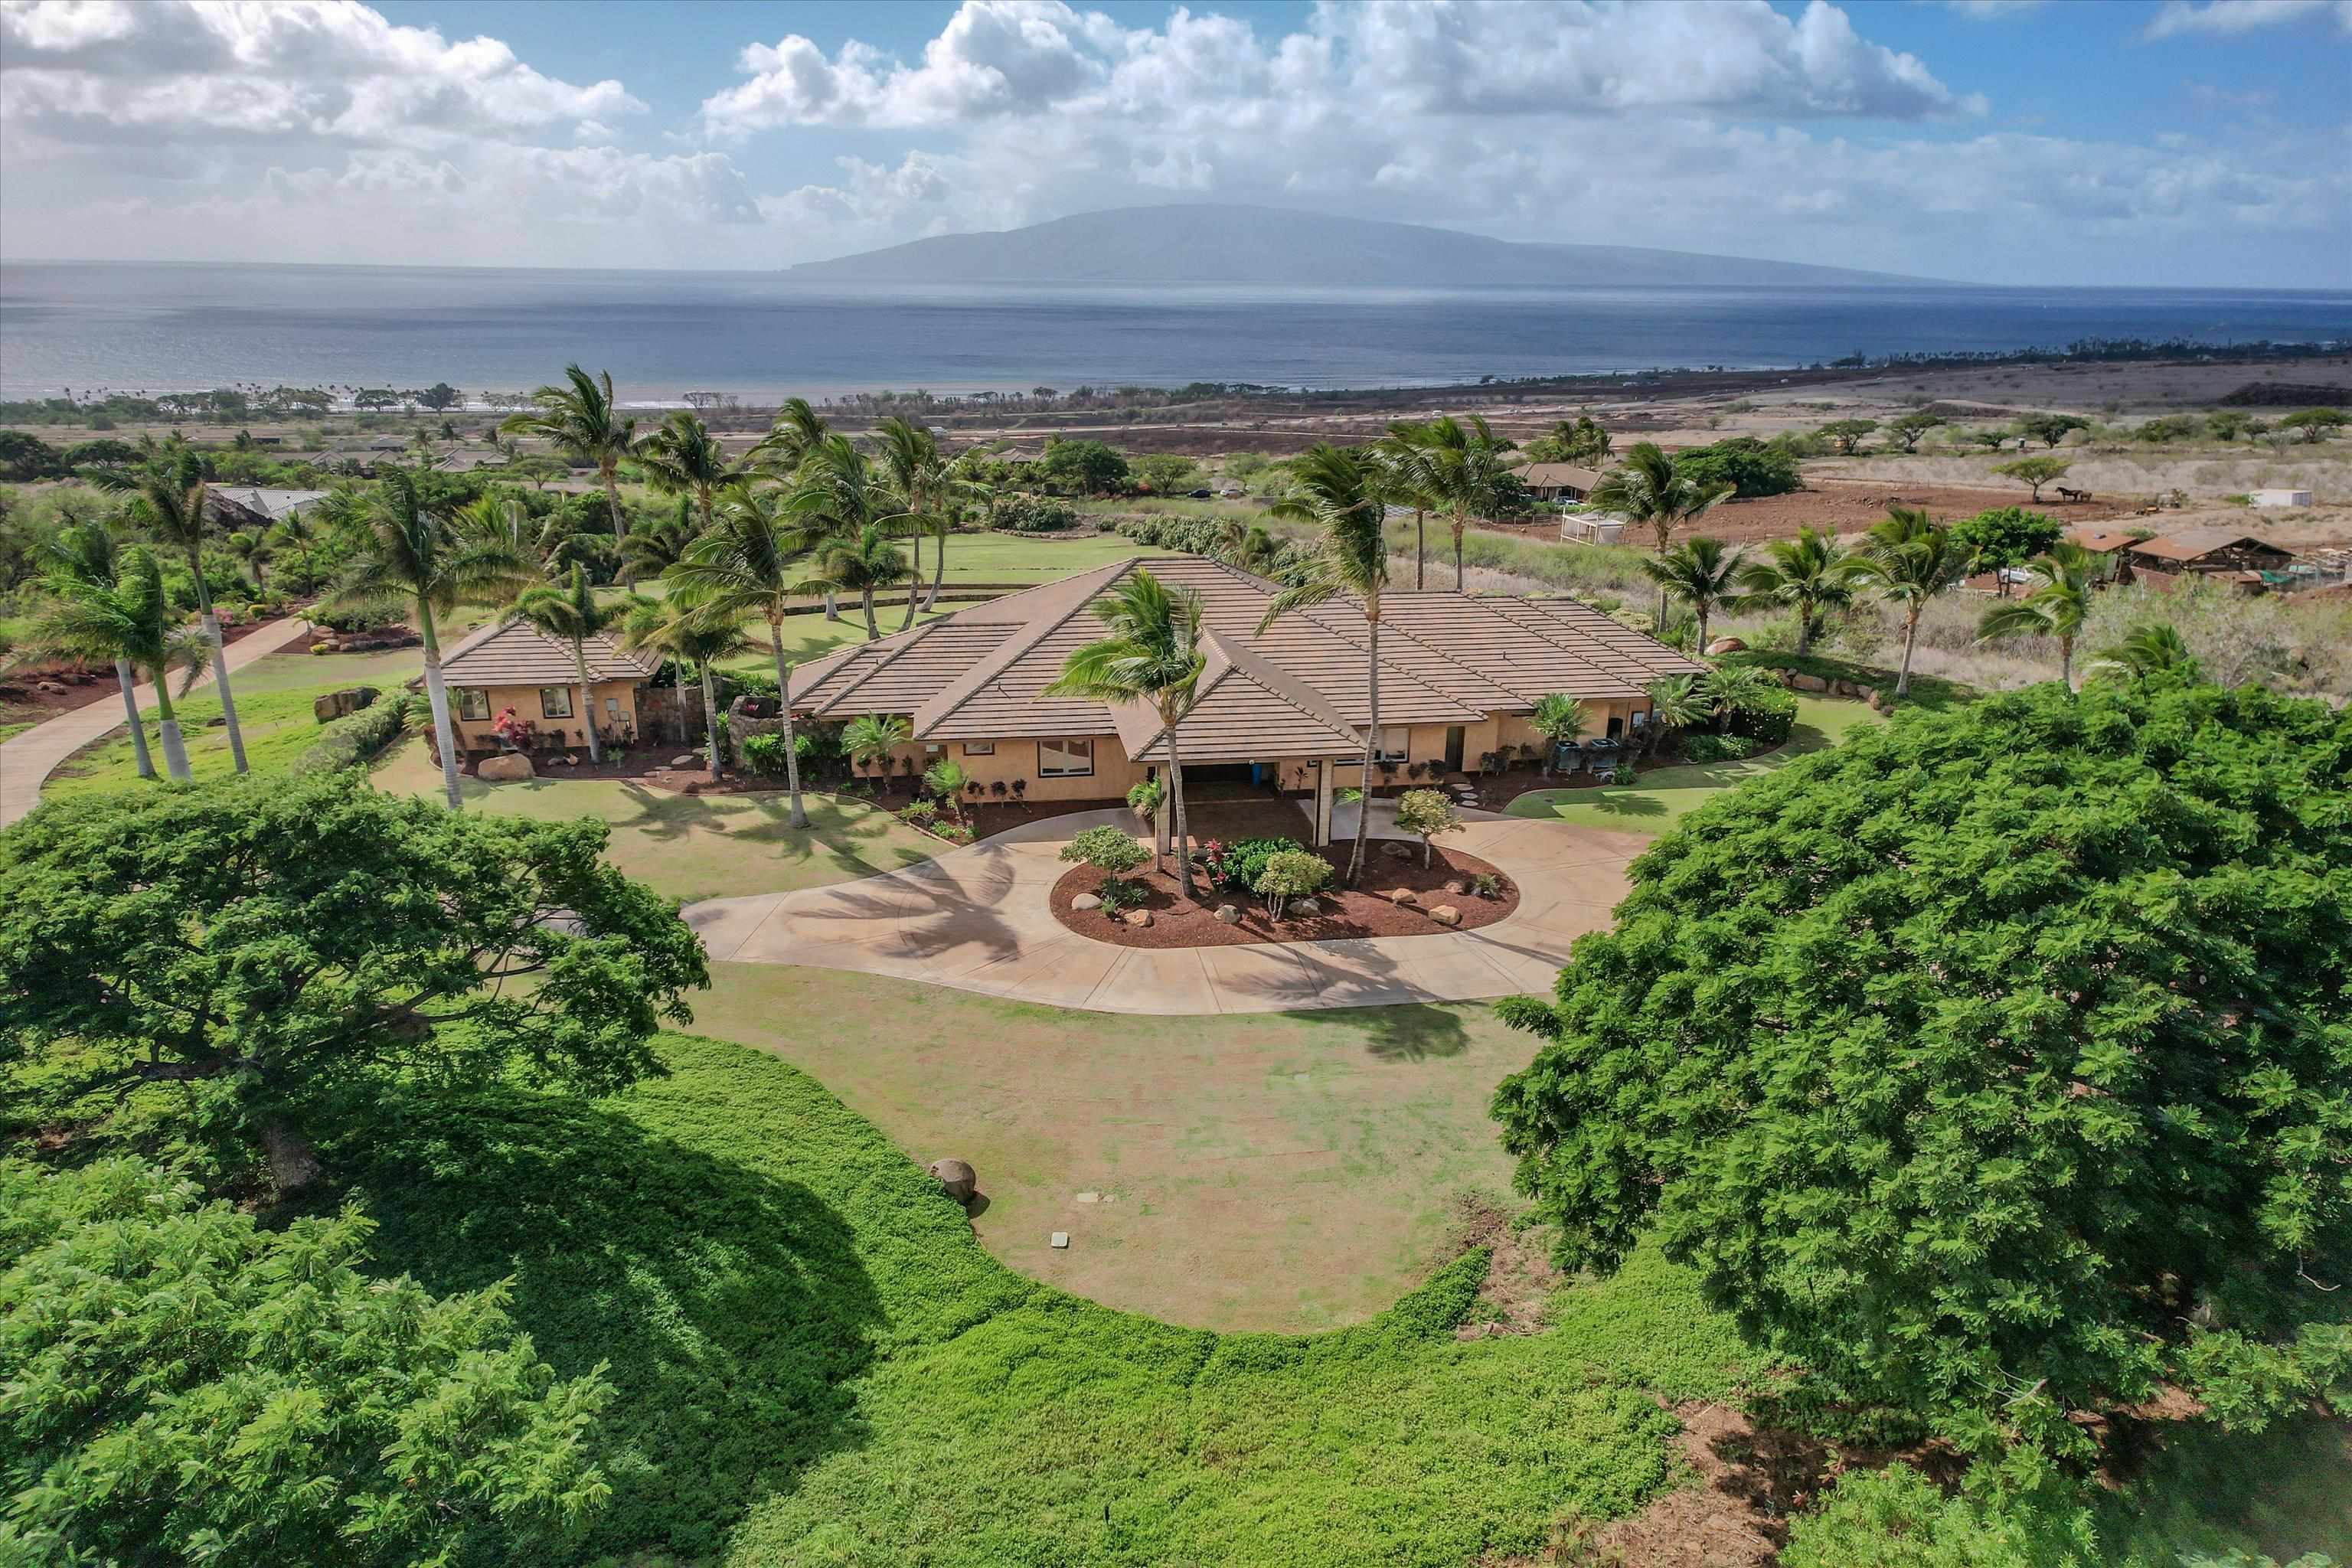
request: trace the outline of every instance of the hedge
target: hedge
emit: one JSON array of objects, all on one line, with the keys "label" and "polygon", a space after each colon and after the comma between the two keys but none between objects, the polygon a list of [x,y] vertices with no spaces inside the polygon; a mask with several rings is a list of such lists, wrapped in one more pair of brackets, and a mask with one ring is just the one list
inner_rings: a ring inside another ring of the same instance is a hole
[{"label": "hedge", "polygon": [[364,765],[404,731],[413,698],[404,693],[379,700],[370,706],[324,726],[319,740],[295,760],[290,771],[297,775]]}]

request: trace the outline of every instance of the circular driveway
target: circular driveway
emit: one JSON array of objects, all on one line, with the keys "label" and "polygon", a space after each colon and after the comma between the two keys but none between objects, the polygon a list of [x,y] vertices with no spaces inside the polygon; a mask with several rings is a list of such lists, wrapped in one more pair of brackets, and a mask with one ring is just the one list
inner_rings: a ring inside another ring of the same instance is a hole
[{"label": "circular driveway", "polygon": [[1444,841],[1497,865],[1522,890],[1519,909],[1504,921],[1475,931],[1433,930],[1430,934],[1167,950],[1129,949],[1097,941],[1061,926],[1049,909],[1050,889],[1066,868],[1059,850],[1086,827],[1133,825],[1131,813],[1107,810],[1072,814],[1023,826],[919,865],[827,888],[702,901],[683,910],[714,961],[810,965],[890,975],[1058,1007],[1139,1015],[1238,1014],[1483,999],[1520,993],[1548,994],[1574,939],[1610,924],[1613,907],[1628,891],[1625,865],[1652,841],[1649,836],[1465,811],[1464,830]]}]

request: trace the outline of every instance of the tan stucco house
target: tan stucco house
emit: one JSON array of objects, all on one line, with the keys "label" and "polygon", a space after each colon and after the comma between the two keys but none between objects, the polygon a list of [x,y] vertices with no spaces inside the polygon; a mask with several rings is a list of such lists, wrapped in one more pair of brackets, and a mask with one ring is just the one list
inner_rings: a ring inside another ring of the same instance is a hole
[{"label": "tan stucco house", "polygon": [[[1342,601],[1288,615],[1262,633],[1257,627],[1279,585],[1203,557],[1136,558],[979,605],[879,640],[849,647],[795,671],[790,700],[795,717],[835,723],[868,714],[908,718],[914,734],[900,752],[919,769],[946,756],[987,788],[1018,780],[1026,801],[1113,802],[1167,763],[1166,736],[1150,708],[1041,695],[1072,651],[1105,634],[1090,605],[1137,568],[1202,596],[1208,661],[1180,736],[1186,779],[1246,778],[1313,800],[1318,841],[1328,842],[1332,795],[1360,769],[1369,713],[1365,626],[1359,609]],[[1629,735],[1647,723],[1646,683],[1664,676],[1701,673],[1706,667],[1575,600],[1473,596],[1448,590],[1385,595],[1380,642],[1381,757],[1431,771],[1476,770],[1483,756],[1539,743],[1528,715],[1538,698],[1556,691],[1584,700],[1592,716],[1591,734]]]},{"label": "tan stucco house", "polygon": [[637,692],[656,668],[649,658],[619,650],[609,635],[592,636],[583,646],[591,683],[583,697],[571,644],[544,635],[526,625],[493,623],[474,632],[444,652],[442,666],[460,750],[469,753],[500,749],[493,727],[499,715],[509,709],[536,730],[540,746],[585,748],[588,714],[593,713],[601,735],[610,742],[627,743],[638,731]]}]

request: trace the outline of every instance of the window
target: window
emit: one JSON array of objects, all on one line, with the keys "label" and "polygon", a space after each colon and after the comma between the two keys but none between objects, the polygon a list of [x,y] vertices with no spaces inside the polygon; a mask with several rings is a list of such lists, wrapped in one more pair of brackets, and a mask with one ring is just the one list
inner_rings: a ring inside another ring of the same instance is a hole
[{"label": "window", "polygon": [[617,724],[621,718],[617,697],[609,697],[604,700],[608,721]]},{"label": "window", "polygon": [[1375,762],[1391,762],[1401,763],[1406,761],[1407,745],[1409,731],[1402,728],[1383,728],[1375,758]]},{"label": "window", "polygon": [[1093,742],[1090,738],[1039,742],[1039,774],[1045,777],[1066,776],[1089,776],[1094,773]]},{"label": "window", "polygon": [[568,687],[540,688],[540,697],[542,717],[546,719],[566,719],[572,716],[572,692]]},{"label": "window", "polygon": [[961,745],[962,753],[967,757],[981,756],[993,756],[995,749],[992,742],[967,742]]},{"label": "window", "polygon": [[462,721],[488,721],[490,717],[488,697],[487,688],[457,688],[457,717]]}]

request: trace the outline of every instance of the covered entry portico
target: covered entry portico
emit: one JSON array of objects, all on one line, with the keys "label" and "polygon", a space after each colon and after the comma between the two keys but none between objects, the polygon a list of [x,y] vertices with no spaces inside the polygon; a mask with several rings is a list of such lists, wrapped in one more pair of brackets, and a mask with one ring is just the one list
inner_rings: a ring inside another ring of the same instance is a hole
[{"label": "covered entry portico", "polygon": [[[1345,815],[1336,809],[1337,792],[1349,786],[1360,768],[1360,758],[1290,759],[1257,763],[1254,770],[1210,761],[1196,764],[1183,747],[1187,805],[1192,835],[1196,843],[1209,837],[1230,837],[1221,829],[1204,831],[1204,822],[1213,822],[1222,808],[1239,809],[1255,801],[1269,806],[1280,801],[1297,808],[1299,819],[1296,832],[1317,848],[1330,845],[1335,819]],[[1156,851],[1164,855],[1172,849],[1172,801],[1164,798],[1153,822]],[[1154,764],[1153,776],[1165,779],[1165,765]],[[1253,786],[1247,782],[1254,773],[1263,783]]]}]

